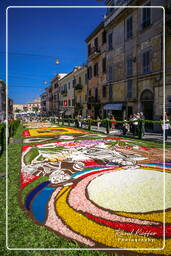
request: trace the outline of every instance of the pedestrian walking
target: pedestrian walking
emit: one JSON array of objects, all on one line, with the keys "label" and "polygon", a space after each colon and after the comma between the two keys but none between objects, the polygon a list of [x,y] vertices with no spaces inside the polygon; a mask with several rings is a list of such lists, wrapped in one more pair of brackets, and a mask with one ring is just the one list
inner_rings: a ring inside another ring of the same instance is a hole
[{"label": "pedestrian walking", "polygon": [[99,122],[100,118],[99,115],[97,118],[98,123],[97,121],[97,127],[99,131],[101,123],[100,120]]},{"label": "pedestrian walking", "polygon": [[127,119],[125,119],[123,125],[122,129],[123,131],[123,135],[126,135],[129,130],[129,123],[127,123]]},{"label": "pedestrian walking", "polygon": [[112,119],[111,126],[112,130],[116,129],[115,128],[116,121],[115,123],[116,120],[114,116],[112,116],[111,121]]},{"label": "pedestrian walking", "polygon": [[144,123],[145,118],[143,112],[140,112],[140,118],[142,121],[142,136],[146,135],[145,134],[145,121]]},{"label": "pedestrian walking", "polygon": [[167,116],[167,113],[165,113],[164,117],[162,116],[160,121],[162,121],[162,126],[161,124],[163,133],[163,135],[166,142],[169,134],[169,130],[171,129],[171,124],[170,126],[169,120]]}]

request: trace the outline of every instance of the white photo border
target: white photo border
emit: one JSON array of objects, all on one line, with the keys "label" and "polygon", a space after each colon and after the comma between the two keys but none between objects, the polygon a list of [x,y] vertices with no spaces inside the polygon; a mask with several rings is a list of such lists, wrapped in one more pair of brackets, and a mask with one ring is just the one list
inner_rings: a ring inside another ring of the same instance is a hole
[{"label": "white photo border", "polygon": [[[102,8],[106,9],[111,8],[120,8],[124,9],[129,8],[127,9],[133,8],[131,9],[140,8],[151,8],[162,9],[163,11],[163,117],[165,113],[165,75],[166,71],[165,66],[165,34],[166,36],[165,29],[165,8],[162,6],[8,6],[6,9],[6,248],[9,250],[24,251],[28,250],[33,251],[50,251],[75,250],[73,251],[81,250],[85,250],[90,251],[94,250],[103,251],[121,251],[126,250],[124,251],[151,250],[163,250],[165,247],[165,222],[166,218],[165,215],[165,206],[166,202],[165,198],[166,192],[165,186],[166,182],[165,171],[165,130],[163,132],[163,175],[164,195],[163,224],[163,247],[161,248],[92,248],[38,248],[10,248],[8,245],[8,174],[9,176],[8,169],[8,115],[8,31],[8,11],[9,9],[36,8],[36,9],[41,8],[60,8],[66,9],[70,8],[74,8],[76,9],[83,8],[88,8],[86,9],[93,8]],[[164,125],[165,123],[165,118],[164,120]]]}]

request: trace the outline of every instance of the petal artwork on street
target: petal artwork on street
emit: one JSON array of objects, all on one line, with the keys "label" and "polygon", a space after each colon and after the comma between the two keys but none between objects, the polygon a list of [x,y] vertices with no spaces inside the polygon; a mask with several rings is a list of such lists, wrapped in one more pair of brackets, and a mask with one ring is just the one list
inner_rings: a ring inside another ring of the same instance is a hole
[{"label": "petal artwork on street", "polygon": [[[33,145],[24,145],[22,150],[21,169],[21,185],[20,202],[22,207],[33,220],[37,224],[42,225],[62,236],[86,245],[97,248],[116,248],[121,250],[127,249],[128,253],[134,252],[153,255],[170,255],[169,247],[171,247],[171,188],[169,185],[171,182],[171,157],[170,150],[166,155],[165,182],[166,202],[164,202],[163,153],[162,149],[152,149],[139,145],[129,144],[129,140],[121,140],[124,146],[119,145],[117,138],[97,138],[97,139],[58,141]],[[165,227],[163,224],[163,210],[167,210]],[[162,253],[160,248],[163,248],[164,234],[166,246]],[[59,128],[62,130],[68,128]]]},{"label": "petal artwork on street", "polygon": [[90,133],[87,131],[85,131],[73,128],[64,128],[58,127],[50,128],[52,127],[48,128],[48,127],[46,128],[42,128],[32,129],[24,130],[23,132],[23,136],[26,137],[46,136],[50,136],[66,134],[75,134],[86,133]]}]

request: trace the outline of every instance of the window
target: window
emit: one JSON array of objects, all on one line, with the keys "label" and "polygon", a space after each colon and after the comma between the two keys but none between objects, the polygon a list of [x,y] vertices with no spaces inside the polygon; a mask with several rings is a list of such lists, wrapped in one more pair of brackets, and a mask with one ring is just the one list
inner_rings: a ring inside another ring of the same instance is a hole
[{"label": "window", "polygon": [[112,81],[113,79],[113,70],[112,66],[109,66],[108,73],[108,81]]},{"label": "window", "polygon": [[[148,27],[151,23],[151,8],[143,8],[142,11],[142,27],[144,28]],[[148,3],[143,6],[151,6],[151,4],[149,1]]]},{"label": "window", "polygon": [[92,67],[90,65],[88,68],[88,79],[91,80],[92,76]]},{"label": "window", "polygon": [[109,86],[109,99],[111,102],[113,94],[113,89],[111,83]]},{"label": "window", "polygon": [[106,42],[106,31],[103,31],[102,36],[102,44],[105,44]]},{"label": "window", "polygon": [[79,77],[79,83],[81,86],[81,77]]},{"label": "window", "polygon": [[150,71],[150,51],[147,51],[143,53],[143,62],[142,60],[143,68],[143,73],[149,73]]},{"label": "window", "polygon": [[88,78],[87,80],[88,77],[88,74],[86,72],[85,77],[85,84],[87,84],[88,80],[87,82]]},{"label": "window", "polygon": [[91,44],[88,44],[88,56],[90,56],[91,52]]},{"label": "window", "polygon": [[73,88],[74,88],[76,83],[76,79],[73,79]]},{"label": "window", "polygon": [[95,102],[99,101],[98,100],[98,88],[95,88]]},{"label": "window", "polygon": [[111,32],[108,36],[108,50],[112,50],[113,48],[113,35]]},{"label": "window", "polygon": [[55,83],[54,88],[58,88],[58,83]]},{"label": "window", "polygon": [[71,106],[71,100],[68,100],[68,105]]},{"label": "window", "polygon": [[90,97],[91,95],[91,89],[89,89],[88,94]]},{"label": "window", "polygon": [[76,105],[75,104],[75,102],[73,98],[72,100],[72,106]]},{"label": "window", "polygon": [[106,93],[107,89],[106,91],[106,87],[107,86],[103,85],[102,92],[103,97],[106,97]]},{"label": "window", "polygon": [[94,76],[98,76],[98,63],[95,63],[94,66]]},{"label": "window", "polygon": [[94,43],[95,51],[98,51],[98,38],[95,38]]},{"label": "window", "polygon": [[132,80],[128,80],[127,83],[127,98],[132,98]]},{"label": "window", "polygon": [[133,21],[132,16],[128,18],[127,21],[127,31],[126,29],[127,33],[127,39],[132,38],[133,34]]},{"label": "window", "polygon": [[103,58],[102,63],[102,72],[105,73],[106,73],[106,58]]},{"label": "window", "polygon": [[128,58],[127,61],[127,76],[131,76],[133,73],[133,62],[132,58]]}]

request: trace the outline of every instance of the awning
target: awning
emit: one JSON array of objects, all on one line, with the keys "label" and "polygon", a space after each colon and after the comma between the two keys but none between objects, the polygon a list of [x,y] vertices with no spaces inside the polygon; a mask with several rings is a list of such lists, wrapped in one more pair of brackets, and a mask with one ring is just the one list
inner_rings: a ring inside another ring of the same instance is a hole
[{"label": "awning", "polygon": [[107,104],[104,106],[104,110],[122,110],[123,104],[121,103],[117,103],[119,104]]}]

